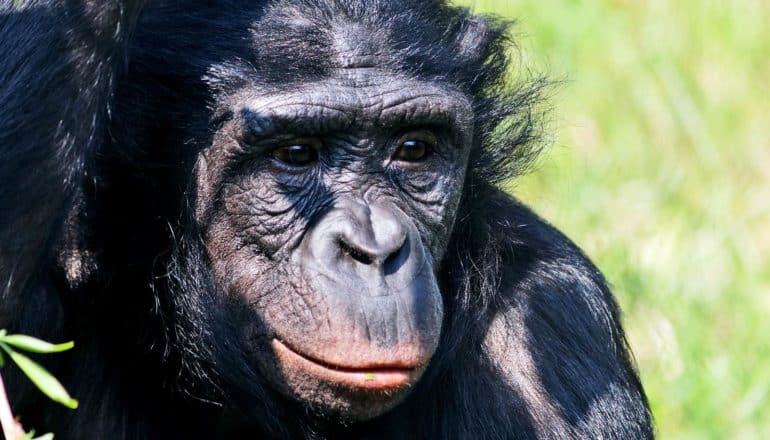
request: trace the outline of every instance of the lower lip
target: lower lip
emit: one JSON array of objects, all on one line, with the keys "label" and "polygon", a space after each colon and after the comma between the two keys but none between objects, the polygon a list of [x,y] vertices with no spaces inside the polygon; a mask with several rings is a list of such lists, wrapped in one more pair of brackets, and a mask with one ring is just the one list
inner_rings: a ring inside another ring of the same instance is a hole
[{"label": "lower lip", "polygon": [[418,368],[399,368],[379,367],[367,369],[349,368],[324,365],[308,358],[296,352],[275,338],[272,342],[272,347],[281,364],[292,369],[298,367],[307,372],[326,381],[331,382],[353,388],[372,390],[391,390],[404,387],[410,384],[418,374]]}]

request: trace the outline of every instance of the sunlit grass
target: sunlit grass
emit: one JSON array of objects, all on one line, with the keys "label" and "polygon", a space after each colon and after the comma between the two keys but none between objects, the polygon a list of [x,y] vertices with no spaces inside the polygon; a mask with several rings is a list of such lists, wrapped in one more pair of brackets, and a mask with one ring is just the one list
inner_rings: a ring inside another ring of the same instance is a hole
[{"label": "sunlit grass", "polygon": [[608,277],[625,312],[625,323],[652,406],[661,438],[769,438],[770,432],[770,2],[759,0],[652,0],[643,2],[599,0],[465,0],[479,11],[519,18],[520,41],[530,62],[563,81],[553,99],[556,141],[536,171],[512,184],[512,191],[565,232],[587,251]]}]

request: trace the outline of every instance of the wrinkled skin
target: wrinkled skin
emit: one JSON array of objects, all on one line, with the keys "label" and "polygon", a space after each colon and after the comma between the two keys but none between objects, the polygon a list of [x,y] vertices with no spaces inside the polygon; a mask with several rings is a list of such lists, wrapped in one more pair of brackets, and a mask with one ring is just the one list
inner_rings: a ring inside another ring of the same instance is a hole
[{"label": "wrinkled skin", "polygon": [[[341,65],[337,77],[290,92],[259,90],[228,97],[220,111],[227,116],[210,147],[200,153],[195,171],[198,190],[196,221],[202,229],[216,279],[228,294],[252,308],[254,317],[243,330],[247,345],[255,344],[254,357],[262,372],[285,393],[322,409],[355,419],[375,417],[399,402],[420,377],[439,343],[443,312],[442,301],[436,279],[436,262],[442,260],[461,193],[472,134],[471,106],[465,97],[450,88],[402,78],[378,69]],[[357,371],[351,374],[333,373],[286,354],[292,351],[323,365]],[[285,150],[292,148],[309,157],[308,163],[295,164]],[[349,62],[357,64],[360,59],[349,52]],[[388,377],[396,373],[406,375],[406,380]]]}]

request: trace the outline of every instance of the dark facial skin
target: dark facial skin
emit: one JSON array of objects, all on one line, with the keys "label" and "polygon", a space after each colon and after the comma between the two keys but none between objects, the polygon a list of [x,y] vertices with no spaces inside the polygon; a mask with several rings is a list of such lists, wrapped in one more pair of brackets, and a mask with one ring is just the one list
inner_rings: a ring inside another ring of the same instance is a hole
[{"label": "dark facial skin", "polygon": [[203,234],[215,276],[232,303],[248,311],[240,325],[244,344],[252,348],[254,362],[274,388],[320,412],[355,421],[378,416],[401,402],[423,373],[437,347],[443,319],[442,299],[435,276],[449,238],[461,192],[472,131],[471,106],[463,95],[447,87],[404,79],[373,68],[342,69],[338,77],[289,89],[240,92],[226,98],[220,110],[224,120],[212,146],[200,154],[196,169],[198,192],[196,217]]}]

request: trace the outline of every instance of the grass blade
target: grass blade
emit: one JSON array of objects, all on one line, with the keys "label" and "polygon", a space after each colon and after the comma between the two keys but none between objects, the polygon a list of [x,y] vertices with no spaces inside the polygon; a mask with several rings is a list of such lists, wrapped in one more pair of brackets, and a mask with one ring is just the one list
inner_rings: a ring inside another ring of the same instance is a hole
[{"label": "grass blade", "polygon": [[70,396],[66,390],[57,379],[41,366],[23,354],[13,351],[9,353],[11,358],[37,387],[52,400],[72,409],[77,408],[78,402]]},{"label": "grass blade", "polygon": [[4,342],[17,348],[26,351],[36,353],[55,353],[68,350],[74,347],[74,341],[58,344],[52,344],[36,338],[24,335],[14,334],[16,335],[8,335],[0,336],[0,341]]}]

